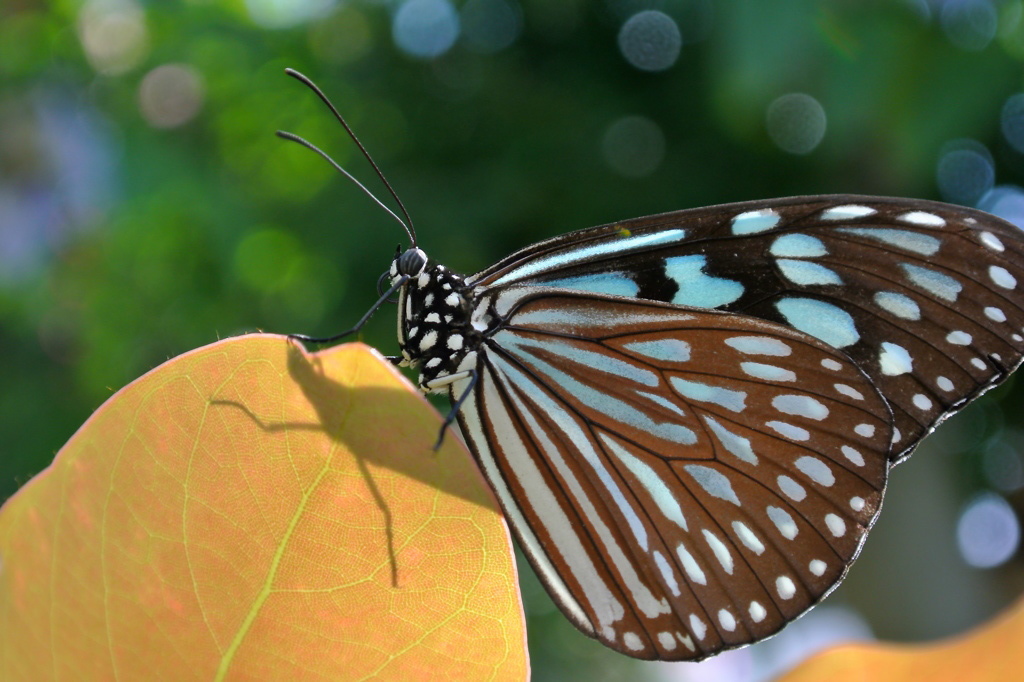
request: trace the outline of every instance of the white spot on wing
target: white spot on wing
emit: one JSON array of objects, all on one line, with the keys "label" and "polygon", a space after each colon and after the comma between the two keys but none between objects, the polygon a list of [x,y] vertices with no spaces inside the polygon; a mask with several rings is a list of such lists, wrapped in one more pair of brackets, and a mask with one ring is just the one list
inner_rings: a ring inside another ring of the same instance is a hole
[{"label": "white spot on wing", "polygon": [[688,530],[687,521],[675,495],[653,468],[635,456],[606,434],[601,432],[601,438],[604,443],[637,479],[667,519],[680,527],[684,530]]},{"label": "white spot on wing", "polygon": [[851,315],[835,305],[814,298],[782,298],[774,305],[791,326],[837,348],[842,348],[856,343],[860,337]]},{"label": "white spot on wing", "polygon": [[777,225],[782,217],[772,209],[761,209],[746,212],[739,214],[732,219],[732,231],[734,235],[745,235],[763,232],[771,229]]},{"label": "white spot on wing", "polygon": [[713,533],[706,529],[701,529],[705,539],[715,556],[727,574],[731,575],[733,572],[733,559],[726,545]]},{"label": "white spot on wing", "polygon": [[689,343],[679,339],[662,339],[635,341],[624,344],[625,349],[656,360],[672,362],[687,362],[690,358],[691,348]]},{"label": "white spot on wing", "polygon": [[834,371],[838,371],[842,369],[842,364],[835,360],[831,358],[825,358],[821,360],[821,365],[825,368]]},{"label": "white spot on wing", "polygon": [[790,540],[794,539],[798,533],[798,528],[791,515],[783,509],[773,506],[768,506],[766,510],[769,518],[779,531],[782,536]]},{"label": "white spot on wing", "polygon": [[912,359],[908,351],[900,345],[889,342],[882,342],[881,347],[881,352],[879,356],[879,363],[881,371],[884,375],[891,376],[897,376],[912,371]]},{"label": "white spot on wing", "polygon": [[1008,272],[1004,267],[993,265],[989,267],[988,272],[991,279],[996,285],[1007,289],[1011,289],[1015,288],[1017,281],[1015,277]]},{"label": "white spot on wing", "polygon": [[654,550],[652,553],[655,563],[665,582],[673,596],[680,596],[681,592],[675,576],[674,570],[665,557],[659,550]]},{"label": "white spot on wing", "polygon": [[684,465],[685,471],[692,477],[705,492],[712,496],[732,503],[737,506],[741,504],[728,477],[720,472],[708,466],[694,464]]},{"label": "white spot on wing", "polygon": [[962,284],[954,278],[950,276],[931,269],[907,263],[900,263],[900,267],[905,273],[910,281],[936,297],[954,303],[962,289]]},{"label": "white spot on wing", "polygon": [[718,615],[719,621],[723,629],[730,632],[735,630],[736,624],[735,617],[727,610],[723,608],[719,610]]},{"label": "white spot on wing", "polygon": [[823,575],[825,571],[827,566],[823,560],[815,559],[810,561],[809,565],[809,569],[812,574],[819,577]]},{"label": "white spot on wing", "polygon": [[699,640],[703,640],[706,633],[706,626],[700,618],[695,614],[690,614],[689,619],[690,629],[697,638]]},{"label": "white spot on wing", "polygon": [[563,268],[572,264],[582,262],[601,255],[620,254],[656,245],[681,241],[685,236],[685,231],[681,229],[670,229],[625,237],[616,237],[589,247],[557,252],[550,256],[538,258],[510,271],[494,282],[492,287],[506,284],[557,268]]},{"label": "white spot on wing", "polygon": [[767,613],[764,607],[758,601],[751,601],[749,608],[749,613],[752,619],[755,623],[759,623],[766,617]]},{"label": "white spot on wing", "polygon": [[872,215],[876,213],[875,209],[865,206],[852,204],[848,205],[836,206],[822,211],[821,216],[821,220],[832,221],[857,219]]},{"label": "white spot on wing", "polygon": [[725,340],[725,344],[742,353],[780,357],[786,357],[792,353],[792,349],[789,345],[777,338],[762,336],[743,336],[739,337],[732,337]]},{"label": "white spot on wing", "polygon": [[749,439],[734,433],[723,426],[719,422],[709,415],[703,415],[703,419],[726,450],[741,460],[753,465],[758,465],[758,459],[756,455],[753,451]]},{"label": "white spot on wing", "polygon": [[932,409],[933,404],[930,398],[923,394],[915,394],[912,400],[914,405],[919,409],[925,411]]},{"label": "white spot on wing", "polygon": [[796,468],[817,484],[824,486],[829,487],[835,483],[835,477],[830,467],[821,460],[815,457],[809,455],[805,455],[798,458],[795,462]]},{"label": "white spot on wing", "polygon": [[745,546],[756,554],[759,555],[763,553],[765,549],[764,545],[750,529],[747,525],[740,521],[732,521],[732,527],[737,536],[743,544]]},{"label": "white spot on wing", "polygon": [[786,576],[779,576],[776,581],[776,586],[777,592],[782,599],[787,600],[794,596],[796,591],[795,585],[790,577]]},{"label": "white spot on wing", "polygon": [[983,231],[979,233],[979,238],[983,245],[984,245],[990,249],[998,252],[1002,252],[1006,249],[997,236],[987,231]]},{"label": "white spot on wing", "polygon": [[985,307],[984,312],[986,316],[993,321],[1001,323],[1006,321],[1006,316],[1003,310],[998,307]]},{"label": "white spot on wing", "polygon": [[623,642],[627,648],[633,651],[640,651],[645,648],[643,642],[637,634],[632,632],[627,632],[623,634]]},{"label": "white spot on wing", "polygon": [[900,318],[910,320],[919,320],[921,316],[920,309],[917,303],[912,299],[904,294],[886,291],[880,291],[875,294],[874,299],[875,303],[881,308]]},{"label": "white spot on wing", "polygon": [[864,466],[865,461],[861,452],[848,445],[843,445],[840,450],[846,458],[852,463],[860,467]]},{"label": "white spot on wing", "polygon": [[940,240],[933,236],[906,230],[882,228],[840,228],[836,231],[861,237],[868,238],[905,251],[929,256],[934,255],[939,251],[941,244]]},{"label": "white spot on wing", "polygon": [[864,400],[863,394],[847,384],[837,383],[833,386],[837,392],[841,394],[856,400]]},{"label": "white spot on wing", "polygon": [[771,381],[792,382],[796,380],[796,375],[793,371],[773,365],[751,362],[741,362],[740,367],[743,372],[754,378]]},{"label": "white spot on wing", "polygon": [[[690,580],[695,583],[702,585],[707,585],[706,576],[692,555],[682,542],[677,547],[677,554],[682,562],[683,568]],[[691,628],[698,637],[698,639],[703,639],[703,635],[697,633],[697,629],[692,627],[692,619],[691,621]]]},{"label": "white spot on wing", "polygon": [[793,283],[799,286],[809,286],[842,285],[843,281],[836,272],[820,264],[793,259],[779,258],[776,263],[783,275]]},{"label": "white spot on wing", "polygon": [[911,211],[898,216],[896,219],[906,223],[927,227],[943,227],[947,222],[939,216],[933,213],[922,211]]},{"label": "white spot on wing", "polygon": [[777,257],[798,258],[811,258],[827,255],[828,252],[824,244],[820,239],[808,235],[791,233],[780,236],[774,240],[770,249],[770,254]]},{"label": "white spot on wing", "polygon": [[865,423],[861,423],[854,427],[854,432],[858,435],[862,436],[866,438],[870,438],[874,436],[876,429],[874,425]]},{"label": "white spot on wing", "polygon": [[785,475],[779,475],[777,478],[777,483],[780,489],[786,496],[795,501],[802,501],[806,496],[806,489],[796,481],[790,477]]},{"label": "white spot on wing", "polygon": [[550,280],[543,282],[545,286],[561,288],[592,293],[605,294],[635,298],[639,291],[638,285],[630,278],[622,273],[606,272]]},{"label": "white spot on wing", "polygon": [[794,441],[804,441],[808,440],[810,436],[809,432],[805,429],[786,422],[778,421],[768,421],[765,425],[778,433]]},{"label": "white spot on wing", "polygon": [[666,276],[675,281],[679,288],[672,300],[673,304],[707,308],[714,308],[732,303],[741,297],[745,287],[738,281],[707,275],[703,270],[707,261],[707,256],[698,254],[666,258],[664,263]]},{"label": "white spot on wing", "polygon": [[947,342],[954,345],[960,345],[964,346],[969,345],[972,341],[972,336],[968,333],[959,330],[955,330],[946,335],[946,340]]},{"label": "white spot on wing", "polygon": [[686,416],[686,414],[676,403],[660,394],[637,390],[637,395],[644,397],[673,412],[682,416]]},{"label": "white spot on wing", "polygon": [[676,376],[671,376],[670,382],[674,389],[684,397],[690,400],[715,404],[734,412],[742,412],[745,408],[746,392],[727,389],[723,387],[686,380]]},{"label": "white spot on wing", "polygon": [[777,410],[783,413],[820,421],[828,416],[830,410],[822,403],[809,395],[793,395],[787,394],[775,396],[772,400],[772,406]]},{"label": "white spot on wing", "polygon": [[841,537],[845,535],[846,531],[846,525],[844,519],[833,513],[828,513],[825,517],[825,521],[828,528],[834,537]]}]

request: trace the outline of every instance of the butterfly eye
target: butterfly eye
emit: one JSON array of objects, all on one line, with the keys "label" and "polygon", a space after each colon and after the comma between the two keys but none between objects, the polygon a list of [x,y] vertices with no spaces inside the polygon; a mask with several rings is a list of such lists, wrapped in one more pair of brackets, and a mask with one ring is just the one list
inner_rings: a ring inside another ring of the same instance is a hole
[{"label": "butterfly eye", "polygon": [[421,273],[427,264],[427,256],[421,249],[414,247],[407,250],[398,257],[397,262],[399,274],[415,277]]}]

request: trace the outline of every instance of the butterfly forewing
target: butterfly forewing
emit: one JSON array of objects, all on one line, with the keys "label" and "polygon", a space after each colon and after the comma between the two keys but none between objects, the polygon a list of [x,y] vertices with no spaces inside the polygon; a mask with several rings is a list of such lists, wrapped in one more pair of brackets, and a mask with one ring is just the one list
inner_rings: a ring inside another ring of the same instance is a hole
[{"label": "butterfly forewing", "polygon": [[847,354],[865,372],[890,405],[894,422],[892,460],[904,457],[935,424],[1008,375],[1021,361],[1024,344],[1024,265],[1024,243],[1019,229],[985,213],[932,202],[853,196],[804,197],[710,207],[633,220],[562,236],[527,248],[467,281],[481,291],[524,285],[542,285],[730,311],[773,321],[809,334]]},{"label": "butterfly forewing", "polygon": [[[877,513],[885,485],[892,432],[890,410],[867,377],[844,354],[807,335],[757,318],[642,301],[523,286],[496,289],[476,301],[477,309],[502,318],[502,324],[483,344],[477,386],[461,410],[459,420],[533,565],[563,610],[585,631],[624,653],[642,658],[697,659],[768,636],[821,599],[843,576]],[[450,388],[456,398],[469,384],[461,381]]]}]

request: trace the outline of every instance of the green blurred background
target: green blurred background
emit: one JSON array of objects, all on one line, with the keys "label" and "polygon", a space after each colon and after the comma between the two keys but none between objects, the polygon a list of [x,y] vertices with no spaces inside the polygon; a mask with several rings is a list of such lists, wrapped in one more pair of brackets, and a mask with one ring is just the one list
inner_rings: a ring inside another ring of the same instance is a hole
[{"label": "green blurred background", "polygon": [[[770,2],[727,0],[362,0],[195,0],[180,2],[6,0],[0,12],[0,501],[46,465],[75,430],[112,392],[168,358],[223,337],[254,330],[332,334],[352,324],[375,298],[375,283],[404,236],[392,220],[314,154],[272,136],[279,127],[309,137],[377,191],[380,185],[316,97],[282,74],[287,65],[310,75],[333,98],[387,174],[414,216],[422,248],[457,271],[472,272],[535,240],[594,224],[698,205],[797,194],[848,192],[936,198],[984,208],[1024,225],[1024,2],[983,0]],[[982,621],[1010,602],[1024,586],[1017,542],[1024,481],[1022,390],[1012,381],[949,423],[893,474],[885,512],[847,582],[821,607],[777,639],[701,664],[662,666],[634,663],[580,636],[551,605],[523,564],[535,679],[763,679],[806,652],[808,645],[850,635],[912,642],[951,634]],[[366,328],[364,339],[389,354],[395,350],[393,321],[387,309]]]}]

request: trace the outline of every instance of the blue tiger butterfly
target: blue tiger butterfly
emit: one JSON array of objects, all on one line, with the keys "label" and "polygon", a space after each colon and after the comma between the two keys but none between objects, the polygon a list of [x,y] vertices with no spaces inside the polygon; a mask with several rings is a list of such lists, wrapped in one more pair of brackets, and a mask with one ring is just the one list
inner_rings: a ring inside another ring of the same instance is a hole
[{"label": "blue tiger butterfly", "polygon": [[[358,330],[381,304],[397,293],[399,364],[418,369],[421,390],[448,393],[465,440],[490,484],[523,551],[555,602],[579,630],[623,654],[643,659],[697,660],[768,637],[815,605],[842,581],[878,515],[890,467],[905,459],[939,423],[1009,376],[1024,358],[1024,238],[1019,228],[981,211],[930,201],[847,195],[807,196],[712,206],[634,219],[562,235],[528,247],[467,278],[431,261],[420,248],[402,203],[370,160],[403,212],[411,246],[397,254],[381,281],[382,296],[351,331],[313,342],[330,342]],[[366,157],[366,151],[325,95],[303,75],[287,70],[324,100]],[[313,145],[290,133],[278,133],[329,158]]]}]

